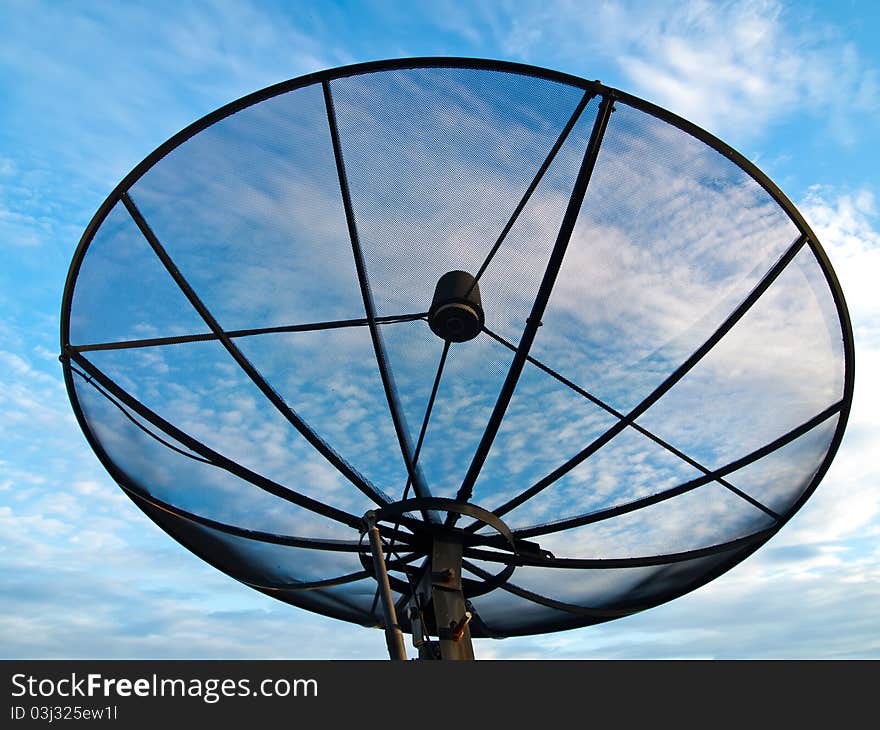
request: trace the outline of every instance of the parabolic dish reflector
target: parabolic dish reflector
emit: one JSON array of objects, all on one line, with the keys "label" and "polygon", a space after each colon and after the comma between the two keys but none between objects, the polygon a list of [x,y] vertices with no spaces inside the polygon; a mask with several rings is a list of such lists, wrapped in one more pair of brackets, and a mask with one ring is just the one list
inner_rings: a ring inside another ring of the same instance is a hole
[{"label": "parabolic dish reflector", "polygon": [[382,623],[362,517],[375,511],[397,607],[405,608],[437,538],[462,545],[462,585],[475,637],[502,637],[562,630],[621,617],[671,600],[724,573],[772,537],[816,489],[839,445],[853,394],[853,338],[841,290],[820,243],[785,195],[746,159],[706,132],[663,109],[602,84],[527,66],[465,59],[409,59],[345,67],[272,86],[215,111],[162,145],[121,182],[91,221],[73,258],[62,311],[62,361],[71,401],[87,439],[115,480],[149,517],[188,549],[241,582],[304,609],[368,626]]}]

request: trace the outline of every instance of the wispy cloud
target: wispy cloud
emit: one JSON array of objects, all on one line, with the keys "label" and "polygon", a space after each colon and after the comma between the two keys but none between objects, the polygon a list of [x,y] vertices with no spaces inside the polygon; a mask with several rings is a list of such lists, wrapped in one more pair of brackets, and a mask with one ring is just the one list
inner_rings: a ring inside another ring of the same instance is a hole
[{"label": "wispy cloud", "polygon": [[880,595],[876,552],[865,555],[821,549],[786,552],[774,546],[775,540],[752,557],[712,583],[670,603],[623,619],[562,634],[493,642],[478,642],[477,651],[480,658],[584,658],[633,659],[649,657],[700,659],[775,658],[798,659],[825,658],[873,658],[880,650],[877,637],[880,633],[876,611]]},{"label": "wispy cloud", "polygon": [[[721,3],[696,0],[680,3],[646,3],[623,0],[584,5],[568,0],[559,0],[518,11],[503,41],[508,52],[527,59],[549,52],[576,72],[589,73],[590,59],[597,55],[617,67],[620,79],[602,79],[626,87],[720,134],[747,140],[763,132],[768,124],[796,114],[827,114],[832,132],[841,143],[854,143],[857,132],[850,109],[876,110],[880,101],[877,70],[864,60],[856,47],[799,5],[796,10],[774,0],[751,0]],[[840,112],[834,100],[848,99]]]},{"label": "wispy cloud", "polygon": [[[146,5],[70,7],[52,3],[22,3],[19,11],[5,11],[0,67],[12,82],[3,114],[5,132],[23,137],[40,136],[38,148],[17,151],[0,166],[0,232],[21,243],[46,244],[61,234],[57,219],[42,223],[48,200],[57,215],[83,226],[102,198],[147,152],[198,117],[231,100],[269,84],[337,63],[337,54],[302,32],[289,17],[268,14],[250,2],[204,2],[166,7],[166,13]],[[10,167],[20,171],[12,181],[2,172]],[[35,17],[39,17],[40,34],[30,32]]]},{"label": "wispy cloud", "polygon": [[880,535],[877,518],[880,513],[880,468],[874,455],[880,452],[880,389],[875,374],[880,371],[880,312],[875,283],[880,275],[880,235],[874,190],[867,189],[851,192],[840,192],[827,187],[812,189],[800,205],[828,253],[844,291],[853,325],[856,351],[855,390],[852,412],[840,451],[822,486],[811,500],[811,508],[804,510],[804,518],[793,523],[791,532],[782,533],[788,543],[831,544],[836,541],[861,538],[870,539]]},{"label": "wispy cloud", "polygon": [[859,190],[841,193],[828,186],[813,186],[800,204],[800,208],[827,249],[844,290],[848,305],[852,312],[856,335],[860,344],[880,346],[880,301],[872,285],[880,274],[880,219],[875,190],[866,187]]}]

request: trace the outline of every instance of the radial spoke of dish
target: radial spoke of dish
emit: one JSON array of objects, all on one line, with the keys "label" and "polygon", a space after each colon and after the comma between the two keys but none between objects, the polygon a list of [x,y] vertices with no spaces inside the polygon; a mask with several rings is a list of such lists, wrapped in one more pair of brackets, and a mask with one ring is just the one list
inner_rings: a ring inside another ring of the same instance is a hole
[{"label": "radial spoke of dish", "polygon": [[147,435],[168,448],[187,458],[211,465],[216,465],[210,460],[202,457],[180,448],[171,443],[152,431],[146,428],[141,422],[134,418],[126,408],[117,400],[99,385],[90,377],[74,366],[70,366],[71,371],[93,388],[120,411],[131,423]]},{"label": "radial spoke of dish", "polygon": [[746,466],[781,448],[817,426],[840,411],[845,403],[841,400],[772,442],[740,458],[702,476],[663,491],[616,506],[600,510],[576,517],[545,524],[512,530],[515,538],[525,538],[564,530],[605,520],[661,502],[697,488]]},{"label": "radial spoke of dish", "polygon": [[499,516],[505,514],[540,492],[584,461],[623,430],[629,424],[645,412],[691,370],[723,337],[739,321],[770,286],[793,259],[807,241],[806,235],[801,234],[738,306],[700,347],[696,350],[674,371],[626,415],[625,419],[621,420],[597,438],[578,453],[534,485],[494,510]]},{"label": "radial spoke of dish", "polygon": [[[372,573],[364,569],[326,579],[307,581],[299,581],[282,583],[278,582],[257,582],[233,576],[242,583],[251,587],[268,591],[279,591],[292,592],[305,591],[335,587],[372,577]],[[388,563],[388,569],[399,569],[397,564],[410,562],[420,555],[413,553]],[[359,550],[362,554],[365,551]]]},{"label": "radial spoke of dish", "polygon": [[[413,459],[414,465],[417,465],[421,449],[428,426],[434,403],[439,387],[451,342],[447,340],[444,344],[436,373],[419,434]],[[396,521],[392,529],[390,541],[387,551],[390,555],[395,549],[395,545],[399,531],[400,522]],[[377,584],[377,591],[373,603],[370,616],[374,615],[379,595],[379,587]],[[402,500],[406,500],[411,483],[408,478],[403,494]],[[422,513],[424,520],[429,522],[430,514],[424,509]]]},{"label": "radial spoke of dish", "polygon": [[[441,380],[444,367],[451,344],[450,340],[445,340],[440,359],[425,412],[420,429],[413,458],[414,467],[417,464],[432,412],[434,404]],[[407,499],[411,481],[412,480],[408,479],[403,493],[402,500]]]},{"label": "radial spoke of dish", "polygon": [[155,427],[215,465],[237,476],[274,495],[329,518],[359,530],[362,518],[313,499],[275,482],[244,467],[212,449],[168,422],[120,387],[82,354],[71,351],[66,354],[89,375],[116,398]]},{"label": "radial spoke of dish", "polygon": [[[417,467],[420,454],[441,380],[443,371],[451,343],[451,341],[445,340],[440,359],[420,429],[413,457],[413,468]],[[387,551],[391,552],[394,548],[395,538],[399,526],[399,522],[394,525],[390,546]],[[408,476],[401,500],[406,500],[412,483],[411,478]],[[427,521],[432,519],[427,511],[422,511],[423,518]]]},{"label": "radial spoke of dish", "polygon": [[[82,352],[127,349],[182,344],[192,342],[215,341],[220,339],[220,334],[211,332],[196,334],[90,344],[71,346],[75,351]],[[293,325],[282,325],[270,327],[222,331],[228,338],[238,338],[266,334],[304,332],[363,326],[368,324],[368,319],[362,318]],[[389,324],[409,322],[425,318],[428,312],[412,314],[376,317],[377,324]]]},{"label": "radial spoke of dish", "polygon": [[224,331],[174,263],[128,194],[123,192],[122,201],[134,221],[169,273],[187,298],[214,334],[245,373],[273,405],[296,429],[306,440],[363,493],[379,505],[385,504],[389,501],[359,473],[316,434],[294,411],[269,384]]},{"label": "radial spoke of dish", "polygon": [[325,80],[322,84],[324,98],[342,200],[358,279],[371,338],[383,387],[396,435],[409,477],[418,496],[424,498],[431,496],[427,485],[422,474],[413,460],[413,450],[409,438],[409,434],[404,422],[402,409],[392,375],[387,364],[387,358],[382,337],[376,322],[376,312],[359,237],[347,178],[344,165],[344,159],[329,82]]},{"label": "radial spoke of dish", "polygon": [[[626,616],[648,607],[620,609],[601,609],[585,607],[557,601],[548,597],[520,587],[507,580],[496,587],[533,603],[578,615],[599,618],[616,618]],[[483,570],[469,561],[463,559],[463,567],[474,574],[484,579],[490,578],[491,574]]]},{"label": "radial spoke of dish", "polygon": [[[544,275],[511,365],[488,422],[456,498],[459,503],[470,500],[474,485],[488,454],[510,401],[535,337],[558,274],[581,208],[613,107],[613,98],[605,95],[600,105],[587,147],[552,251]],[[455,524],[458,515],[449,514],[447,524]]]},{"label": "radial spoke of dish", "polygon": [[[113,474],[122,489],[138,502],[167,513],[183,521],[193,523],[226,534],[259,542],[309,549],[339,552],[362,552],[367,549],[359,547],[359,543],[352,541],[331,540],[280,534],[242,528],[205,517],[176,506],[146,492],[136,484],[131,482],[123,472],[118,471]],[[224,466],[209,459],[185,452],[170,444],[157,435],[149,431],[132,416],[126,408],[96,383],[92,377],[71,366],[71,371],[83,379],[117,407],[137,426],[165,445],[183,455],[225,470]],[[410,537],[409,532],[396,535],[407,545]],[[380,531],[389,532],[388,528],[380,525]]]},{"label": "radial spoke of dish", "polygon": [[173,505],[145,491],[123,478],[119,483],[122,489],[138,503],[166,513],[181,521],[191,523],[229,535],[263,543],[322,551],[355,553],[367,551],[356,541],[345,541],[279,534],[243,528],[214,520]]},{"label": "radial spoke of dish", "polygon": [[595,96],[595,92],[587,91],[582,97],[536,174],[483,262],[474,277],[474,281],[465,295],[466,298],[476,285],[500,247],[551,164],[575,125],[589,101]]},{"label": "radial spoke of dish", "polygon": [[[710,474],[710,470],[692,458],[614,408],[531,356],[526,359],[543,371],[618,419],[647,437],[677,457],[706,474]],[[780,517],[777,513],[730,483],[721,476],[715,480],[732,492],[778,521]],[[507,348],[512,350],[516,349],[514,345],[495,333],[484,327],[483,332]],[[473,523],[464,528],[469,531],[473,531],[479,528],[480,523]]]},{"label": "radial spoke of dish", "polygon": [[703,558],[725,552],[730,552],[749,547],[769,539],[780,528],[774,526],[728,541],[681,552],[632,557],[610,558],[557,558],[547,554],[542,555],[525,553],[516,554],[507,552],[481,550],[473,547],[464,547],[464,556],[490,562],[536,567],[580,569],[611,569],[661,566]]},{"label": "radial spoke of dish", "polygon": [[303,582],[277,583],[256,582],[239,579],[241,582],[251,587],[272,591],[300,591],[334,587],[357,581],[369,577],[368,571],[363,570],[327,579]]}]

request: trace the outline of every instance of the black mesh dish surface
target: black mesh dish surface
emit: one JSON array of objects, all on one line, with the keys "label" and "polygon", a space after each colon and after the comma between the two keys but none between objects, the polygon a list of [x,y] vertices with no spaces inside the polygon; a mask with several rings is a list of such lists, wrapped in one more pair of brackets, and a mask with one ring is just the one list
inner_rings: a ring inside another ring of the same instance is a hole
[{"label": "black mesh dish surface", "polygon": [[[601,84],[526,66],[464,59],[412,59],[347,67],[282,83],[222,108],[170,139],[123,180],[92,220],[74,256],[62,304],[62,362],[73,408],[90,443],[114,479],[149,517],[188,549],[241,582],[302,608],[363,625],[382,624],[362,516],[377,510],[395,599],[405,605],[438,533],[464,545],[463,577],[476,637],[501,637],[554,631],[606,621],[671,600],[719,576],[771,538],[815,490],[839,446],[853,394],[853,343],[843,296],[825,253],[800,214],[764,174],[718,139],[660,108]],[[444,341],[427,323],[436,284],[451,270],[476,276],[485,319],[478,335],[465,342]],[[403,515],[393,504],[416,499]]]}]

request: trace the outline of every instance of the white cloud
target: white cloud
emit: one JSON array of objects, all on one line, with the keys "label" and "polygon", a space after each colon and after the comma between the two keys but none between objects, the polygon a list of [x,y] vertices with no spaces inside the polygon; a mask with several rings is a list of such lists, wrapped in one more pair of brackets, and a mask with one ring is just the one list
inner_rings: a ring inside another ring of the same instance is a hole
[{"label": "white cloud", "polygon": [[798,7],[790,9],[775,0],[750,0],[720,3],[699,0],[677,3],[647,3],[622,0],[585,6],[572,0],[557,0],[519,12],[511,11],[515,19],[503,42],[508,52],[528,59],[549,49],[560,61],[574,66],[573,71],[589,73],[587,65],[595,54],[616,66],[627,91],[631,90],[723,136],[734,134],[744,140],[762,131],[769,122],[818,109],[828,116],[831,130],[840,142],[851,143],[856,138],[850,110],[838,108],[834,101],[845,97],[861,111],[876,110],[880,100],[877,70],[867,65],[854,45]]},{"label": "white cloud", "polygon": [[[244,94],[297,75],[333,65],[339,55],[302,32],[292,18],[265,12],[252,2],[201,2],[179,4],[160,12],[152,5],[72,7],[46,2],[28,3],[4,14],[4,41],[0,50],[0,70],[13,81],[4,113],[4,129],[11,135],[39,138],[39,145],[10,150],[0,162],[0,234],[5,245],[44,246],[64,239],[70,248],[105,194],[148,152],[195,119]],[[39,19],[40,33],[32,32],[35,17]]]},{"label": "white cloud", "polygon": [[757,659],[872,658],[880,652],[880,620],[876,610],[880,597],[880,573],[876,554],[858,559],[849,554],[783,552],[775,547],[776,539],[751,558],[708,585],[670,603],[630,617],[561,634],[507,640],[499,642],[477,641],[476,651],[479,658],[587,658],[628,659],[650,657],[678,658]]},{"label": "white cloud", "polygon": [[859,345],[880,347],[880,299],[876,294],[876,284],[880,277],[880,232],[876,227],[880,223],[875,192],[867,187],[853,192],[839,193],[827,187],[813,186],[799,206],[827,251],[843,288]]},{"label": "white cloud", "polygon": [[801,515],[779,536],[788,544],[831,543],[880,535],[878,520],[880,513],[880,469],[875,456],[880,452],[880,391],[875,374],[880,371],[880,304],[876,295],[876,284],[880,275],[880,232],[877,228],[877,213],[874,191],[870,189],[841,193],[828,188],[811,189],[800,206],[827,252],[840,281],[849,309],[854,331],[856,363],[854,400],[844,440],[838,455],[823,483]]}]

